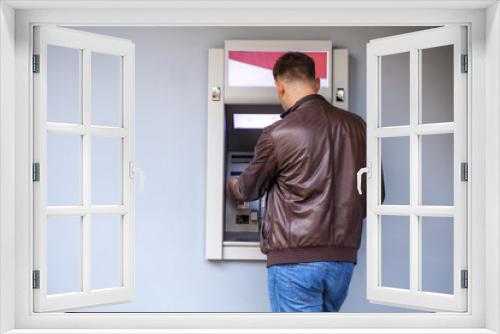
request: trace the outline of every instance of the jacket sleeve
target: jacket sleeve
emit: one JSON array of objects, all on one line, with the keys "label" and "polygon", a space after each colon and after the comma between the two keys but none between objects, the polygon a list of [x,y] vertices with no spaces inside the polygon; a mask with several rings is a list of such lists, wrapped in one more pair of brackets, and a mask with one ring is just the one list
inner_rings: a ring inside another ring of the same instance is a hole
[{"label": "jacket sleeve", "polygon": [[277,176],[277,163],[275,147],[271,136],[268,129],[264,129],[256,145],[253,159],[248,166],[238,178],[234,191],[234,195],[238,200],[245,201],[252,201],[262,197],[273,184]]}]

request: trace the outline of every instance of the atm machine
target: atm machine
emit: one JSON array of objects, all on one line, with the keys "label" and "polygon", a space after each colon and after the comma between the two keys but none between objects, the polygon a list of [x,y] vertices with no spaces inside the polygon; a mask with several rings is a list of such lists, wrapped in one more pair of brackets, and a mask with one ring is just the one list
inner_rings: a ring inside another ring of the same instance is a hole
[{"label": "atm machine", "polygon": [[253,158],[254,148],[263,128],[279,120],[282,112],[274,86],[272,69],[277,57],[289,51],[300,51],[312,56],[316,65],[316,73],[321,82],[320,94],[338,108],[348,109],[348,51],[344,49],[332,49],[332,41],[310,41],[233,40],[225,42],[225,49],[209,49],[208,72],[207,159],[206,208],[206,259],[211,260],[265,260],[266,256],[260,252],[259,235],[266,207],[266,196],[253,202],[233,202],[227,188],[227,179],[238,177]]}]

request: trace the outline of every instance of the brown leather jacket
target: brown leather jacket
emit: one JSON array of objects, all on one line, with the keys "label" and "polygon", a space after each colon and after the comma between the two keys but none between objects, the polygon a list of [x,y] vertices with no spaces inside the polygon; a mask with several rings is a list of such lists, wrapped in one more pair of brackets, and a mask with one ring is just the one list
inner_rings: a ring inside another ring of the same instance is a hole
[{"label": "brown leather jacket", "polygon": [[262,253],[267,254],[268,267],[274,264],[325,261],[347,261],[356,262],[358,249],[360,245],[363,219],[366,215],[365,183],[363,181],[363,196],[357,192],[356,174],[366,163],[366,124],[362,118],[353,113],[334,107],[319,94],[311,94],[302,98],[283,114],[282,119],[264,129],[255,148],[254,159],[239,177],[234,190],[234,196],[240,200],[250,201],[260,198],[267,192],[266,210],[260,240]]}]

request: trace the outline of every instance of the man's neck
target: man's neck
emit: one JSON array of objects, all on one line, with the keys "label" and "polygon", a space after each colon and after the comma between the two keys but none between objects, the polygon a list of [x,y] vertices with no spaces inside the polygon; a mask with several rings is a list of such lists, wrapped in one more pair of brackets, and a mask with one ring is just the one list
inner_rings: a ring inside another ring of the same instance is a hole
[{"label": "man's neck", "polygon": [[316,94],[316,92],[312,90],[303,90],[299,92],[295,92],[291,94],[288,100],[287,106],[287,110],[297,103],[299,100],[308,95],[315,94]]}]

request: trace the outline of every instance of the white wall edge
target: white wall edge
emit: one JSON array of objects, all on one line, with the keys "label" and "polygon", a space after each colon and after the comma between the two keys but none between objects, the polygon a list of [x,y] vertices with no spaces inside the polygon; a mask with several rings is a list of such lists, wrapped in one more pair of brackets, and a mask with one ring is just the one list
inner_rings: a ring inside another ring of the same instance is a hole
[{"label": "white wall edge", "polygon": [[15,248],[14,239],[14,215],[15,169],[15,145],[14,118],[15,114],[14,91],[15,36],[14,32],[15,22],[15,11],[6,4],[0,3],[0,131],[0,248],[0,333],[14,328],[14,284],[15,280],[14,273]]},{"label": "white wall edge", "polygon": [[362,330],[358,329],[276,329],[272,330],[266,329],[209,329],[205,330],[201,329],[173,329],[169,330],[165,329],[144,330],[140,329],[132,330],[116,330],[94,329],[79,330],[73,329],[36,329],[14,330],[10,331],[4,334],[370,334],[397,334],[401,333],[422,334],[498,334],[496,332],[480,328],[473,328],[469,329],[418,329],[414,330],[402,329],[366,329]]},{"label": "white wall edge", "polygon": [[[418,8],[410,10],[398,8],[328,8],[324,9],[306,8],[249,8],[243,10],[239,8],[223,7],[225,8],[160,8],[154,9],[148,8],[132,9],[128,8],[78,9],[71,8],[67,9],[56,8],[52,9],[29,9],[16,11],[16,17],[20,21],[25,22],[62,25],[67,26],[212,26],[378,26],[432,26],[442,24],[466,24],[480,17],[484,19],[484,9],[480,8],[466,9],[448,9],[444,7],[433,9]],[[452,0],[448,2],[462,2],[459,0]]]},{"label": "white wall edge", "polygon": [[500,97],[498,93],[500,88],[500,6],[497,2],[488,9],[486,21],[485,60],[485,101],[486,105],[485,120],[486,127],[485,156],[485,173],[487,180],[485,187],[485,221],[490,222],[485,238],[486,257],[485,276],[485,284],[487,291],[485,298],[486,319],[486,327],[496,332],[500,331],[500,289],[499,285],[500,277],[500,249],[499,245],[500,229],[498,223],[500,219],[500,178],[498,172],[500,165],[499,153],[500,149],[500,137],[499,133],[500,119],[498,111],[500,107]]},{"label": "white wall edge", "polygon": [[6,0],[5,2],[17,9],[36,8],[149,8],[246,8],[320,8],[428,8],[462,8],[466,9],[477,8],[485,8],[494,3],[494,0],[467,0],[457,1],[435,0],[384,0],[380,1],[360,0],[313,0],[309,1],[293,0],[250,0],[230,1],[218,0],[214,1],[192,0],[175,0],[171,1],[159,0],[127,0],[123,1],[111,0],[74,0],[70,1],[58,0]]}]

